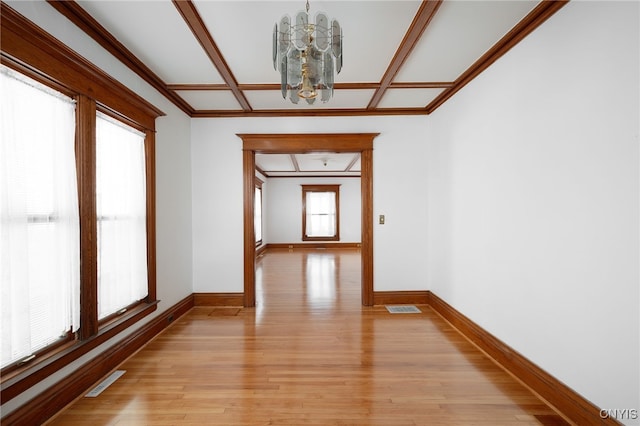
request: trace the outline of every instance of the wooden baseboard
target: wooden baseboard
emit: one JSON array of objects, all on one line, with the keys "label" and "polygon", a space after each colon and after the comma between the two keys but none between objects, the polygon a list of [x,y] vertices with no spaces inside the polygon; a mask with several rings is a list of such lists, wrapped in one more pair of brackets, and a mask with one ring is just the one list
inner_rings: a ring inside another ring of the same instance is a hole
[{"label": "wooden baseboard", "polygon": [[568,420],[578,425],[620,425],[613,418],[602,419],[600,415],[600,409],[519,353],[492,335],[434,294],[428,290],[428,304],[432,309],[499,365],[510,373],[549,404]]},{"label": "wooden baseboard", "polygon": [[244,293],[194,293],[194,306],[227,306],[240,307],[244,306]]},{"label": "wooden baseboard", "polygon": [[267,245],[262,245],[256,248],[256,256],[258,256],[262,254],[267,248]]},{"label": "wooden baseboard", "polygon": [[190,295],[141,328],[114,345],[107,349],[63,379],[36,396],[28,402],[5,416],[1,420],[2,425],[28,425],[42,424],[61,410],[124,361],[166,328],[176,319],[190,310],[193,306],[193,295]]},{"label": "wooden baseboard", "polygon": [[380,291],[376,292],[374,291],[373,297],[374,305],[410,304],[419,305],[423,305],[428,304],[428,291]]},{"label": "wooden baseboard", "polygon": [[352,243],[330,242],[313,242],[309,243],[270,243],[266,245],[266,249],[285,249],[318,248],[324,249],[335,248],[361,248],[361,243]]}]

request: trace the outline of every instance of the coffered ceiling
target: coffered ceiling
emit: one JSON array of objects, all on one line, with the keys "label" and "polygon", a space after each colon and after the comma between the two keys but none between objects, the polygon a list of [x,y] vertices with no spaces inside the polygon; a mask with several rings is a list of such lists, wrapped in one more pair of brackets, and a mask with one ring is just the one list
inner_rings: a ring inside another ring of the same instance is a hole
[{"label": "coffered ceiling", "polygon": [[257,153],[255,156],[257,170],[262,173],[265,177],[306,177],[310,176],[317,177],[359,177],[361,173],[360,153],[320,153],[298,154],[261,154]]},{"label": "coffered ceiling", "polygon": [[[296,105],[283,98],[280,91],[280,75],[272,66],[272,36],[274,24],[285,14],[293,16],[306,6],[303,0],[278,1],[264,0],[247,1],[197,0],[47,1],[189,115],[195,117],[359,115],[407,114],[429,114],[557,11],[566,2],[519,0],[515,1],[455,0],[433,1],[374,0],[310,1],[310,14],[323,10],[332,19],[338,19],[343,29],[343,69],[336,77],[334,96],[326,103],[317,102],[311,106],[303,102]],[[299,167],[305,167],[305,161],[299,161]]]}]

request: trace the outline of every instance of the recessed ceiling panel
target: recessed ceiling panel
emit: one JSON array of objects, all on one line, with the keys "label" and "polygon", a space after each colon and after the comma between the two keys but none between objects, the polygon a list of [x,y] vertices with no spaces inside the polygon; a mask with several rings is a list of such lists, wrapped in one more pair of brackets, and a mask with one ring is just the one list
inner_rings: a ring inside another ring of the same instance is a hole
[{"label": "recessed ceiling panel", "polygon": [[350,153],[345,154],[331,153],[311,153],[313,154],[297,155],[296,156],[300,171],[305,172],[317,171],[324,172],[340,172],[347,171],[356,154]]},{"label": "recessed ceiling panel", "polygon": [[421,108],[426,106],[441,93],[446,89],[437,88],[406,88],[401,89],[387,89],[378,107],[383,108],[400,108],[404,107],[415,108]]},{"label": "recessed ceiling panel", "polygon": [[[317,12],[324,12],[330,20],[337,20],[342,28],[344,65],[340,74],[336,75],[335,82],[379,82],[398,48],[420,5],[419,1],[310,1],[310,13],[312,20]],[[297,13],[305,8],[305,1],[218,1],[194,0],[196,7],[236,79],[242,83],[278,83],[281,75],[273,69],[272,50],[274,24],[287,14],[294,20]]]},{"label": "recessed ceiling panel", "polygon": [[224,82],[220,75],[197,41],[172,3],[168,1],[91,1],[79,0],[78,4],[89,13],[119,41],[123,44],[167,84],[178,83],[183,84],[194,83],[218,84]]},{"label": "recessed ceiling panel", "polygon": [[352,171],[357,172],[361,172],[361,157],[362,156],[358,155],[356,161],[355,161],[350,169]]},{"label": "recessed ceiling panel", "polygon": [[282,172],[294,172],[296,171],[293,163],[289,154],[256,154],[255,156],[256,166],[267,173],[275,171]]},{"label": "recessed ceiling panel", "polygon": [[436,15],[404,65],[397,74],[394,81],[401,82],[430,81],[435,82],[450,82],[455,80],[468,68],[497,42],[537,5],[538,1],[443,1]]},{"label": "recessed ceiling panel", "polygon": [[280,91],[262,90],[247,90],[243,92],[254,110],[283,109],[298,109],[302,110],[315,109],[338,109],[365,108],[368,104],[374,92],[372,89],[336,89],[333,96],[329,102],[323,104],[318,98],[313,105],[309,105],[306,101],[301,99],[298,104],[293,104],[288,98],[284,99]]},{"label": "recessed ceiling panel", "polygon": [[183,91],[176,91],[176,93],[186,101],[190,106],[196,110],[240,110],[242,109],[232,92],[228,90],[187,90]]}]

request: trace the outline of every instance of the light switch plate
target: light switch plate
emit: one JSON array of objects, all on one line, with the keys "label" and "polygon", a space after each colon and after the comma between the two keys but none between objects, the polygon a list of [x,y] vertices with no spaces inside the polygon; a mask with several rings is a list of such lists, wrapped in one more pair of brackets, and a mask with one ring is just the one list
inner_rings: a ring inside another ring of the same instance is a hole
[{"label": "light switch plate", "polygon": [[379,215],[379,224],[385,224],[385,215]]}]

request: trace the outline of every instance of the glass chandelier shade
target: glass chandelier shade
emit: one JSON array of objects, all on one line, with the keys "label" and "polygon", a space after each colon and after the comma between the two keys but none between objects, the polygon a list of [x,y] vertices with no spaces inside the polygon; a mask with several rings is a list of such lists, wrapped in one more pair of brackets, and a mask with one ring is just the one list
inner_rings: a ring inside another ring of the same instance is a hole
[{"label": "glass chandelier shade", "polygon": [[334,18],[329,26],[329,19],[325,13],[319,11],[315,16],[315,21],[310,21],[309,12],[309,4],[307,0],[306,10],[298,13],[293,23],[288,15],[283,16],[279,23],[275,24],[273,34],[273,60],[274,68],[281,73],[281,88],[282,96],[286,99],[288,94],[292,103],[298,104],[300,98],[305,99],[308,104],[313,104],[318,97],[322,102],[326,102],[333,96],[334,78],[334,73],[342,70],[342,31],[339,23]]}]

